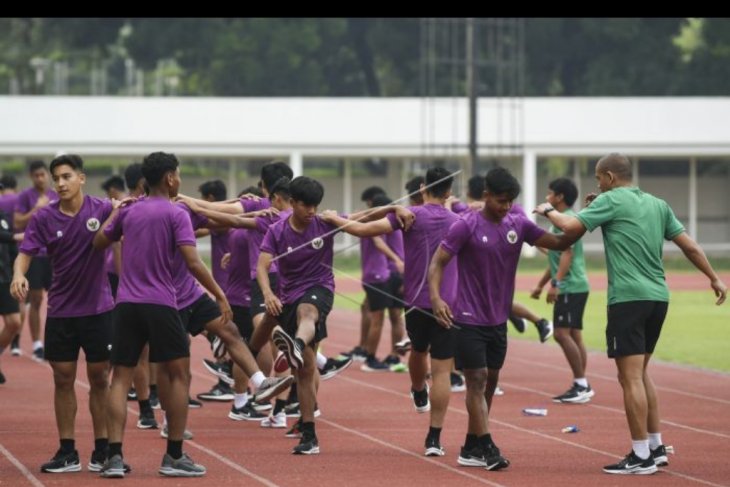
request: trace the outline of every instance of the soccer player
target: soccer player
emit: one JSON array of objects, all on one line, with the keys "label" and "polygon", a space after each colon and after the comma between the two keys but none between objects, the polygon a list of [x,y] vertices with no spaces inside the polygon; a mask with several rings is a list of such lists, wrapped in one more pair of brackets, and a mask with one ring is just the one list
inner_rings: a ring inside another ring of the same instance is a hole
[{"label": "soccer player", "polygon": [[[561,347],[573,374],[573,384],[566,392],[553,398],[553,402],[574,403],[586,403],[596,394],[587,381],[586,374],[587,352],[582,338],[583,316],[589,293],[589,284],[586,274],[582,240],[578,241],[563,252],[548,251],[549,265],[530,296],[538,300],[545,285],[549,282],[550,286],[546,299],[549,304],[554,304],[553,319],[555,339]],[[572,207],[578,196],[577,186],[568,178],[559,178],[550,182],[546,201],[558,211],[567,215],[576,216]],[[554,233],[562,233],[557,227],[551,226],[550,231]]]},{"label": "soccer player", "polygon": [[[11,249],[16,248],[14,236],[10,222],[10,217],[4,210],[0,209],[0,316],[2,316],[5,325],[0,333],[0,357],[4,350],[12,341],[17,334],[21,327],[21,321],[18,302],[12,296],[10,292],[10,284],[12,277],[12,272],[13,260],[11,260]],[[7,380],[0,368],[0,384],[4,384]]]},{"label": "soccer player", "polygon": [[82,159],[76,155],[60,155],[51,162],[50,168],[59,199],[33,211],[15,262],[11,291],[14,297],[22,302],[29,292],[29,281],[25,276],[34,259],[46,249],[53,269],[48,298],[48,315],[45,330],[45,353],[53,371],[55,416],[60,440],[60,448],[51,460],[41,466],[41,471],[49,473],[76,472],[82,469],[75,445],[75,420],[77,409],[75,383],[79,350],[83,348],[86,359],[86,371],[90,387],[89,406],[92,418],[95,446],[88,467],[91,471],[99,471],[107,455],[108,439],[106,422],[109,362],[109,347],[111,342],[113,301],[105,268],[105,252],[92,248],[91,244],[101,224],[112,212],[112,202],[83,194],[83,187],[86,181]]},{"label": "soccer player", "polygon": [[[5,220],[10,228],[2,230],[14,235],[14,227],[13,218],[18,197],[17,188],[17,181],[15,177],[11,175],[3,175],[0,179],[0,211],[5,212]],[[8,282],[12,277],[12,267],[18,252],[18,246],[15,238],[6,241],[9,261],[7,266],[8,272]],[[19,334],[20,328],[18,328],[12,339],[11,345],[11,355],[18,356],[22,355],[22,351],[19,343]],[[22,327],[25,317],[25,306],[19,306],[20,316],[19,326]],[[14,326],[6,326],[8,330],[14,329]],[[11,303],[17,304],[17,301],[11,299]],[[8,292],[7,296],[10,296],[8,284]],[[6,308],[9,312],[12,308]]]},{"label": "soccer player", "polygon": [[668,307],[669,295],[662,262],[663,240],[672,240],[693,265],[706,275],[717,298],[716,305],[722,304],[726,300],[727,287],[715,272],[701,248],[686,232],[667,203],[633,186],[631,161],[623,154],[613,153],[601,158],[596,165],[595,174],[601,194],[588,196],[590,204],[574,217],[555,210],[549,203],[540,204],[534,211],[548,218],[551,223],[576,239],[598,227],[602,229],[608,276],[608,318],[606,333],[608,357],[615,359],[619,381],[623,391],[624,405],[632,442],[631,452],[618,463],[605,466],[602,471],[612,474],[651,474],[657,471],[657,466],[669,465],[661,434],[657,393],[647,369],[658,341]]}]

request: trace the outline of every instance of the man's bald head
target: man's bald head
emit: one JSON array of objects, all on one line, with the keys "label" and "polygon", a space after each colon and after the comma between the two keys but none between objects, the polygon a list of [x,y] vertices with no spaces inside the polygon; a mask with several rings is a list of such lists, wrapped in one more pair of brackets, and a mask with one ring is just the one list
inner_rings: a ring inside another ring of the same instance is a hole
[{"label": "man's bald head", "polygon": [[597,163],[596,170],[603,173],[612,173],[616,179],[624,181],[631,181],[633,176],[632,163],[627,157],[622,154],[616,153],[611,153],[601,158]]}]

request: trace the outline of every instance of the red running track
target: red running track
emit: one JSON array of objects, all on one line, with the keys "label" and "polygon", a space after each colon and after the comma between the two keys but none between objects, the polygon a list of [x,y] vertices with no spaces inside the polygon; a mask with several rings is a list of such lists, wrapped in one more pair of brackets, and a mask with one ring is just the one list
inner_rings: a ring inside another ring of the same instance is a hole
[{"label": "red running track", "polygon": [[[456,458],[467,427],[463,393],[454,393],[441,440],[448,455],[434,459],[421,456],[429,416],[415,413],[408,394],[408,374],[373,374],[360,371],[358,363],[333,380],[321,384],[319,402],[323,415],[316,421],[322,454],[311,457],[296,457],[289,453],[296,440],[284,438],[283,430],[265,430],[256,422],[235,422],[226,418],[231,403],[206,403],[202,409],[190,411],[189,424],[196,437],[183,447],[196,461],[207,466],[209,474],[199,479],[165,479],[156,474],[165,446],[158,432],[135,429],[137,405],[131,402],[124,450],[133,472],[119,483],[142,485],[189,485],[208,486],[247,485],[289,486],[394,485],[490,485],[494,486],[601,485],[711,486],[730,485],[730,465],[725,461],[730,451],[730,375],[659,363],[650,367],[659,391],[665,443],[675,447],[669,466],[654,476],[625,478],[602,473],[601,467],[624,455],[631,448],[613,363],[599,353],[589,354],[589,379],[597,394],[589,405],[552,404],[550,397],[565,390],[570,383],[570,373],[556,344],[541,344],[535,340],[512,340],[500,384],[507,394],[495,399],[491,427],[496,442],[513,465],[500,473],[457,466]],[[85,469],[93,445],[84,374],[79,373],[78,387],[77,444],[85,471],[71,474],[41,474],[38,467],[56,451],[58,443],[53,412],[53,392],[50,367],[30,361],[28,348],[22,358],[2,355],[2,366],[9,383],[0,386],[0,486],[85,486],[112,484]],[[325,351],[329,356],[352,347],[357,337],[358,316],[352,312],[334,311],[331,317]],[[207,390],[216,381],[202,368],[201,359],[209,354],[206,341],[197,338],[193,345],[193,394]],[[549,409],[547,417],[523,417],[522,408],[541,405]],[[575,424],[582,430],[575,434],[561,434],[562,427]]]}]

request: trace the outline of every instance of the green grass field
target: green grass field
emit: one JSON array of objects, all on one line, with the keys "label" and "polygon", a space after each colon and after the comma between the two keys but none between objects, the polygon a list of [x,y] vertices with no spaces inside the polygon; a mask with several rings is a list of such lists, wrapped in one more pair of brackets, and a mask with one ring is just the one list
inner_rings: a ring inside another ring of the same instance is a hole
[{"label": "green grass field", "polygon": [[[674,291],[671,296],[669,311],[655,355],[658,359],[669,362],[684,364],[726,372],[730,372],[730,337],[727,332],[730,321],[729,303],[719,306],[714,305],[714,295],[709,291]],[[605,352],[606,291],[594,291],[590,295],[584,318],[584,339],[588,349]],[[534,312],[549,319],[552,319],[552,306],[545,303],[544,299],[537,301],[530,298],[528,292],[516,292],[515,300],[526,305]],[[364,296],[364,292],[358,292],[335,296],[335,307],[341,309],[358,310]],[[510,339],[522,339],[538,340],[535,328],[526,330],[524,339],[517,333],[510,333]]]}]

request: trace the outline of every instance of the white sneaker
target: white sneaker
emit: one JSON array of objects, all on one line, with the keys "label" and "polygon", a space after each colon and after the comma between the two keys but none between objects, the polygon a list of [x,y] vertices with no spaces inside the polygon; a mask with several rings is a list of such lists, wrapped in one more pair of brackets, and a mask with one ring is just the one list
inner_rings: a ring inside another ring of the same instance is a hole
[{"label": "white sneaker", "polygon": [[271,414],[266,418],[261,421],[260,426],[266,428],[287,428],[287,417],[285,411],[281,411],[275,415]]},{"label": "white sneaker", "polygon": [[503,390],[498,386],[495,388],[494,395],[497,396],[501,396],[505,394]]},{"label": "white sneaker", "polygon": [[[183,434],[184,440],[192,440],[194,437],[193,433],[189,430],[185,429]],[[165,424],[160,433],[160,437],[167,439],[168,437],[168,426],[169,425]]]}]

